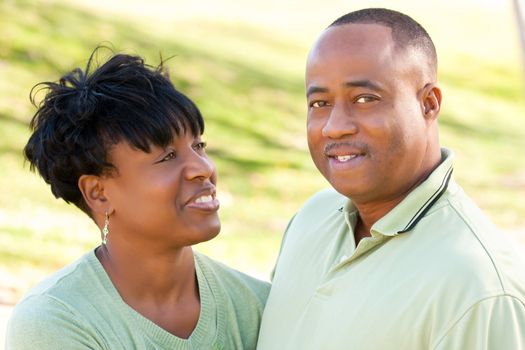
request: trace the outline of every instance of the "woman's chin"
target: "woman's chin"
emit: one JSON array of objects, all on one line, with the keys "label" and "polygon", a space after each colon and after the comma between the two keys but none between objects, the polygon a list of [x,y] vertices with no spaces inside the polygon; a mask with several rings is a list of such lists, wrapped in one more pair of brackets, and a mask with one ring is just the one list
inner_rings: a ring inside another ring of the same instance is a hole
[{"label": "woman's chin", "polygon": [[197,242],[196,240],[193,244],[203,243],[211,240],[218,236],[219,233],[221,229],[221,225],[219,221],[217,219],[217,222],[212,225],[208,226],[205,230],[201,231],[202,232],[197,238]]}]

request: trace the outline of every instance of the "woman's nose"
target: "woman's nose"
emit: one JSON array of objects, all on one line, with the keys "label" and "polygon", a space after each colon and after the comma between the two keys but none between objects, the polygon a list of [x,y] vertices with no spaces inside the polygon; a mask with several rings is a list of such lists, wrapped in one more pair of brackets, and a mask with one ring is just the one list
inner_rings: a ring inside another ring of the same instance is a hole
[{"label": "woman's nose", "polygon": [[205,180],[210,178],[214,176],[216,169],[214,164],[210,158],[205,154],[200,154],[192,150],[191,155],[189,155],[188,164],[185,171],[185,175],[188,180],[198,179]]}]

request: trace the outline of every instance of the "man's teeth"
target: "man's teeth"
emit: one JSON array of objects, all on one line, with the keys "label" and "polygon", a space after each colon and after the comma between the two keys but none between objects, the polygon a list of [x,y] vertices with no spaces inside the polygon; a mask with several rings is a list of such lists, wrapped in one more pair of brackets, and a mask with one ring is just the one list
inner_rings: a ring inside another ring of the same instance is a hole
[{"label": "man's teeth", "polygon": [[354,158],[358,156],[356,155],[346,155],[342,156],[337,156],[335,157],[338,161],[343,162],[349,161],[349,160]]},{"label": "man's teeth", "polygon": [[214,198],[210,195],[206,195],[204,196],[198,197],[195,201],[195,203],[204,203],[211,202],[213,199]]}]

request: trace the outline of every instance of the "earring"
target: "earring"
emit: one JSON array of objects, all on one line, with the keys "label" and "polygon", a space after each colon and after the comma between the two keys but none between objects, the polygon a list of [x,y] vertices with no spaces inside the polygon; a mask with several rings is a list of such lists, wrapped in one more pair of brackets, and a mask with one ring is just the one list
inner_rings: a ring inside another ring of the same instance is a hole
[{"label": "earring", "polygon": [[105,246],[107,243],[107,237],[109,233],[109,216],[107,210],[105,213],[105,219],[104,226],[102,230],[103,236],[102,242]]}]

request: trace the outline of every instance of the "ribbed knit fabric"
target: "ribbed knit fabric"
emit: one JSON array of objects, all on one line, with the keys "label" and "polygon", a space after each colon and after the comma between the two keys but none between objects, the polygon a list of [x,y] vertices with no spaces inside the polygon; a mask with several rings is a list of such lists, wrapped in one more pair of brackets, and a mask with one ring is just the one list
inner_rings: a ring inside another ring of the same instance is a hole
[{"label": "ribbed knit fabric", "polygon": [[179,338],[166,331],[138,313],[123,301],[93,251],[91,251],[75,262],[59,271],[39,284],[24,297],[15,308],[8,325],[6,348],[11,350],[38,349],[177,349],[255,349],[262,311],[269,291],[269,284],[255,279],[230,268],[196,252],[194,254],[201,301],[201,312],[196,328],[188,339]]}]

